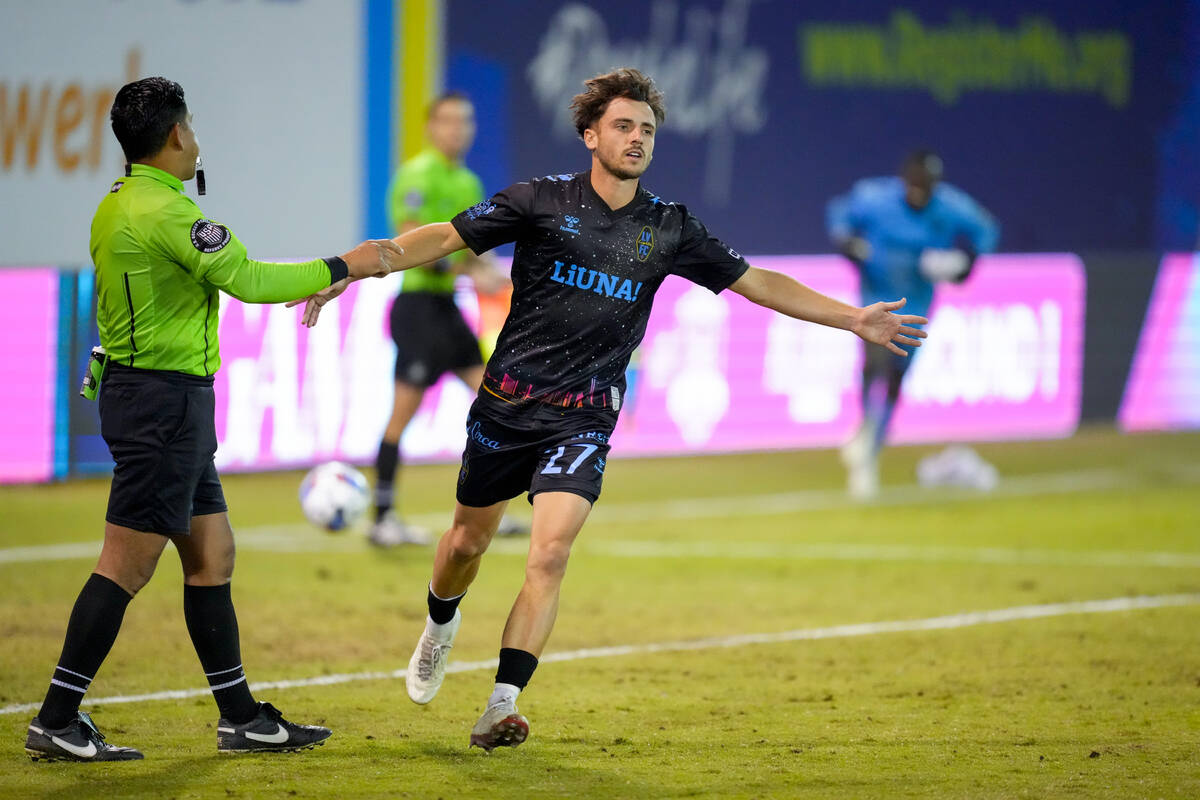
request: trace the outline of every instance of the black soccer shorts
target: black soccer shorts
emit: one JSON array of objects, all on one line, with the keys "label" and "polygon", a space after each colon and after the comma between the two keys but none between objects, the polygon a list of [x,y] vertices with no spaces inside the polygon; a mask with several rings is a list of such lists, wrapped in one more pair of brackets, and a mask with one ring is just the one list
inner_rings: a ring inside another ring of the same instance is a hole
[{"label": "black soccer shorts", "polygon": [[99,402],[101,432],[115,463],[106,516],[107,522],[140,531],[169,535],[189,533],[191,517],[228,510],[213,459],[217,445],[214,414],[215,398],[211,379],[174,372],[129,368],[114,363],[101,387]]},{"label": "black soccer shorts", "polygon": [[465,506],[486,507],[528,491],[529,503],[540,492],[559,491],[577,494],[594,504],[600,495],[610,445],[609,440],[617,418],[611,413],[578,409],[563,413],[530,414],[531,419],[517,425],[500,421],[480,412],[477,402],[467,420],[467,440],[462,459],[457,491],[458,502]]},{"label": "black soccer shorts", "polygon": [[423,292],[401,293],[394,300],[390,315],[390,331],[397,348],[394,376],[396,380],[420,387],[431,387],[444,373],[482,365],[481,350],[477,339],[466,323],[452,296]]}]

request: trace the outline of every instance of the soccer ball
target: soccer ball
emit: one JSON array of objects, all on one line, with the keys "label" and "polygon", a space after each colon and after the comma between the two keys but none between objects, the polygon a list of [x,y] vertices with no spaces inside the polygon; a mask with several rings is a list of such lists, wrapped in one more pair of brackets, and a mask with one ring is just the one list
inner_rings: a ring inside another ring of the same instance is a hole
[{"label": "soccer ball", "polygon": [[315,525],[331,532],[337,532],[352,526],[367,510],[370,500],[370,492],[367,480],[361,472],[342,462],[326,462],[311,469],[300,483],[299,497],[302,510],[306,518]]}]

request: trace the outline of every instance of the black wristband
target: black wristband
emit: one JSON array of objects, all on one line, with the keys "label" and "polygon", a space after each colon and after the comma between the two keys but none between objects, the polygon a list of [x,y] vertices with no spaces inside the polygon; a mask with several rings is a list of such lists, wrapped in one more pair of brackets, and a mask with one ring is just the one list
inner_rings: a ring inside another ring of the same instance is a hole
[{"label": "black wristband", "polygon": [[333,257],[327,257],[322,259],[329,268],[331,278],[330,283],[331,285],[349,277],[349,271],[346,262],[338,255]]}]

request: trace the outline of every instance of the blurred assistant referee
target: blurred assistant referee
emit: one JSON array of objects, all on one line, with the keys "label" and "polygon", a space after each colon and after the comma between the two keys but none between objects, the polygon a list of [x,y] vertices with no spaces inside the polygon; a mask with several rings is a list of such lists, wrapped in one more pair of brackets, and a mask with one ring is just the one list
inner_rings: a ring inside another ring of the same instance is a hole
[{"label": "blurred assistant referee", "polygon": [[141,759],[139,750],[109,744],[78,706],[114,642],[130,599],[149,581],[168,539],[176,545],[184,573],[184,612],[188,630],[220,711],[216,742],[219,751],[297,750],[319,744],[331,734],[328,728],[291,724],[272,705],[254,701],[243,672],[237,623],[230,591],[235,549],[221,484],[214,465],[216,446],[213,376],[220,365],[217,336],[219,289],[245,302],[270,303],[301,297],[350,278],[383,274],[401,250],[390,242],[365,242],[342,256],[289,264],[253,261],[228,227],[208,219],[184,192],[183,182],[196,176],[199,149],[181,86],[159,76],[130,83],[118,91],[111,112],[112,128],[130,165],[101,202],[92,223],[90,248],[97,275],[97,327],[108,359],[99,397],[101,432],[115,461],[101,556],[72,609],[60,658],[43,704],[28,730],[26,752],[35,760],[104,761]]}]

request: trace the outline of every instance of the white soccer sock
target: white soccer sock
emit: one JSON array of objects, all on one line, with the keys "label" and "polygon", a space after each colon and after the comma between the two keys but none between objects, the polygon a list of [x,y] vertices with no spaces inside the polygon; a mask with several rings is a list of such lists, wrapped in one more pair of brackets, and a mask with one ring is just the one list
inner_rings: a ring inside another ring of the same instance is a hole
[{"label": "white soccer sock", "polygon": [[505,683],[496,683],[493,691],[486,706],[490,707],[502,702],[508,701],[514,703],[522,689],[514,685]]}]

